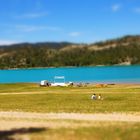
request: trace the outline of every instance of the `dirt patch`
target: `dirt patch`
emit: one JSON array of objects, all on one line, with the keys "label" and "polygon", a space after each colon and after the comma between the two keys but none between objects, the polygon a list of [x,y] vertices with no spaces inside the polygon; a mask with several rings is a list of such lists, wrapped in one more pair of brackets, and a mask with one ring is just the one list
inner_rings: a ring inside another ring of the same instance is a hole
[{"label": "dirt patch", "polygon": [[20,112],[14,112],[10,111],[12,112],[0,112],[0,119],[3,118],[15,118],[19,119],[17,118],[23,119],[21,118],[28,119],[52,119],[69,120],[83,120],[100,121],[116,121],[133,122],[140,122],[140,113],[130,113],[132,114],[124,113],[108,113],[102,114],[104,113],[92,114],[88,114],[72,113],[36,113]]},{"label": "dirt patch", "polygon": [[[18,128],[25,127],[23,128],[33,127],[58,128],[64,127],[69,128],[75,128],[81,126],[85,126],[83,127],[90,126],[97,124],[97,122],[108,122],[112,123],[113,122],[118,123],[122,122],[139,123],[140,121],[140,113],[129,114],[119,113],[101,114],[89,114],[71,113],[37,113],[19,112],[0,112],[0,130],[5,130],[14,128]],[[80,123],[78,122],[79,120],[80,122]]]}]

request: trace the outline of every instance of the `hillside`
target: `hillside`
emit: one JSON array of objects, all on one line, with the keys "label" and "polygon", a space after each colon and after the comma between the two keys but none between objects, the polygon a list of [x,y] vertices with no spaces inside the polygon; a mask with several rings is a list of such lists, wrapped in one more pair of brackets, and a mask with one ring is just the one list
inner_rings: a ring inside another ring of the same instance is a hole
[{"label": "hillside", "polygon": [[57,43],[53,42],[47,43],[40,43],[32,44],[28,43],[18,44],[7,46],[0,46],[0,69],[20,68],[41,67],[48,67],[69,66],[85,66],[106,65],[123,65],[136,64],[140,64],[140,36],[126,36],[121,38],[109,40],[103,42],[99,42],[92,44],[80,44],[65,42]]}]

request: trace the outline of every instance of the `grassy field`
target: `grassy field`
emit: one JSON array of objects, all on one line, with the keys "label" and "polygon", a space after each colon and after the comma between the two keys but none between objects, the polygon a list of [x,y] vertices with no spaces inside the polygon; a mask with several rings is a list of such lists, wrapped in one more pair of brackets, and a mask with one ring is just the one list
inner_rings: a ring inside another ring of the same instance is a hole
[{"label": "grassy field", "polygon": [[[140,135],[140,122],[119,122],[97,121],[71,120],[55,119],[57,120],[43,119],[43,118],[39,120],[35,119],[27,119],[26,117],[21,119],[12,117],[12,112],[25,112],[48,113],[52,112],[57,113],[87,113],[85,114],[101,113],[105,114],[112,113],[140,114],[140,85],[110,85],[101,88],[91,85],[80,87],[39,87],[39,85],[34,83],[23,83],[21,84],[0,84],[0,112],[4,111],[11,112],[11,116],[6,117],[0,116],[0,124],[4,124],[2,125],[5,126],[9,124],[9,128],[5,129],[0,129],[0,138],[3,140],[12,138],[15,139],[20,139],[43,140],[49,139],[54,140],[60,139],[63,140],[83,140],[87,139],[90,140],[94,139],[101,140],[103,139],[108,140],[119,140],[123,139],[126,140],[131,139],[135,140],[139,139]],[[90,99],[93,93],[102,95],[105,100],[98,100],[94,101]],[[6,135],[10,133],[12,135]],[[22,124],[28,124],[26,125]]]},{"label": "grassy field", "polygon": [[[60,120],[56,120],[52,122],[50,120],[46,122],[46,127],[42,126],[36,127],[38,126],[29,127],[25,126],[23,127],[17,128],[13,128],[9,130],[0,130],[0,139],[3,140],[59,140],[108,140],[139,140],[140,134],[140,123],[135,123],[113,122],[101,122],[81,121],[70,121]],[[21,120],[27,122],[26,126],[31,123],[30,122],[26,120]],[[67,124],[72,124],[68,128]],[[52,128],[52,124],[57,126],[53,127]],[[20,123],[19,119],[17,123]],[[86,124],[91,124],[89,125]]]},{"label": "grassy field", "polygon": [[[140,100],[139,102],[140,96],[140,86],[134,86],[122,85],[110,86],[103,88],[97,88],[93,86],[85,87],[51,87],[40,87],[36,84],[9,84],[7,85],[0,85],[0,110],[3,111],[16,111],[37,112],[69,112],[88,113],[92,113],[119,112],[140,112]],[[97,95],[101,93],[104,99],[103,101],[94,101],[90,99],[93,93],[96,93]]]},{"label": "grassy field", "polygon": [[[140,135],[140,124],[120,123],[122,124],[119,124],[115,123],[108,125],[102,125],[102,123],[99,124],[94,123],[93,126],[92,127],[87,127],[71,128],[53,129],[49,130],[49,129],[43,132],[42,131],[42,135],[35,135],[37,136],[31,135],[31,137],[29,138],[34,139],[36,138],[41,140],[44,139],[49,139],[54,140],[59,139],[64,140],[68,139],[66,140],[138,140]],[[94,126],[95,124],[97,125],[95,126]],[[104,123],[106,124],[105,121]]]}]

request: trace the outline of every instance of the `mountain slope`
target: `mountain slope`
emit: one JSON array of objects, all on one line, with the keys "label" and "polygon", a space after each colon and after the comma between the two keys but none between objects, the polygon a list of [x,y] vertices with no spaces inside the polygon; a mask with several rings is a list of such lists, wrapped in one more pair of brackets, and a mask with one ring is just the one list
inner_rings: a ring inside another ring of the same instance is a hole
[{"label": "mountain slope", "polygon": [[92,44],[80,44],[64,42],[60,43],[54,43],[56,42],[48,43],[41,43],[31,44],[29,43],[17,44],[9,46],[1,46],[0,49],[0,69],[19,68],[41,67],[50,67],[55,66],[53,67],[64,66],[86,66],[105,65],[136,64],[140,64],[140,36],[126,36],[121,38],[109,40],[103,42],[99,42]]}]

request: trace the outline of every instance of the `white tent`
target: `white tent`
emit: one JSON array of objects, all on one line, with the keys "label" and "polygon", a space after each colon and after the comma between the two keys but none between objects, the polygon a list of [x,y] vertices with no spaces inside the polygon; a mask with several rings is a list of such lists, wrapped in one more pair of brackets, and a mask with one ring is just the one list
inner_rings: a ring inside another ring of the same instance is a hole
[{"label": "white tent", "polygon": [[54,83],[51,83],[51,86],[67,86],[69,85],[65,83],[65,77],[63,76],[55,76],[54,79]]}]

